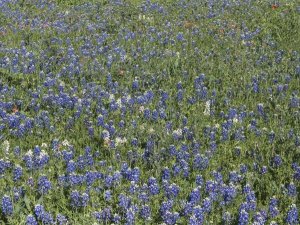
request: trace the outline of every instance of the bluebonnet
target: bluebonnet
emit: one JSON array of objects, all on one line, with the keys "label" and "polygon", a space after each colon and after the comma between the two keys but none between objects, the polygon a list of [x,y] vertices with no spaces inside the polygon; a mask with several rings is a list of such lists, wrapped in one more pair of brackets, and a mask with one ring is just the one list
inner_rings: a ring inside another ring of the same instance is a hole
[{"label": "bluebonnet", "polygon": [[34,179],[31,177],[29,177],[27,181],[27,183],[29,187],[33,188],[34,184]]},{"label": "bluebonnet", "polygon": [[133,209],[132,208],[128,208],[130,209],[127,209],[126,214],[126,223],[124,224],[128,225],[132,225],[135,224],[135,213]]},{"label": "bluebonnet", "polygon": [[136,78],[132,83],[132,89],[135,90],[139,89],[139,82]]},{"label": "bluebonnet", "polygon": [[10,196],[6,195],[5,194],[2,198],[1,205],[2,213],[6,216],[11,216],[13,213],[13,204],[11,199]]},{"label": "bluebonnet", "polygon": [[246,197],[247,205],[249,210],[255,211],[257,203],[256,204],[256,199],[254,191],[249,191],[251,192],[247,193]]},{"label": "bluebonnet", "polygon": [[247,173],[248,169],[247,165],[243,164],[241,165],[240,166],[240,172],[243,174]]},{"label": "bluebonnet", "polygon": [[91,126],[89,126],[88,129],[88,133],[90,137],[93,137],[95,132],[93,127]]},{"label": "bluebonnet", "polygon": [[146,204],[141,206],[139,214],[141,218],[145,219],[146,220],[150,220],[151,218],[151,209],[149,205]]},{"label": "bluebonnet", "polygon": [[33,159],[33,163],[35,168],[38,169],[38,168],[42,168],[48,163],[50,158],[48,154],[43,150],[38,153],[39,154],[33,154],[35,155]]},{"label": "bluebonnet", "polygon": [[167,200],[169,201],[165,201],[161,203],[159,211],[160,211],[160,213],[162,216],[166,214],[166,212],[171,210],[173,206],[174,203],[173,200]]},{"label": "bluebonnet", "polygon": [[182,169],[178,164],[174,164],[173,167],[173,174],[175,177],[179,175],[182,170]]},{"label": "bluebonnet", "polygon": [[118,205],[122,208],[126,209],[129,208],[130,204],[131,206],[131,199],[125,195],[121,193],[118,197],[119,202]]},{"label": "bluebonnet", "polygon": [[160,190],[159,186],[157,182],[151,182],[151,184],[147,186],[149,186],[149,192],[151,195],[155,195],[159,194]]},{"label": "bluebonnet", "polygon": [[81,198],[80,194],[77,190],[73,190],[75,191],[72,191],[70,195],[71,201],[71,203],[70,203],[72,207],[76,208],[81,206]]},{"label": "bluebonnet", "polygon": [[39,177],[38,182],[38,190],[40,194],[47,194],[52,187],[52,185],[50,181],[48,179],[46,175],[43,175]]},{"label": "bluebonnet", "polygon": [[96,180],[102,178],[102,174],[100,172],[92,171],[87,171],[85,174],[85,179],[87,186],[92,186]]},{"label": "bluebonnet", "polygon": [[139,189],[138,183],[137,185],[134,181],[129,182],[131,183],[129,187],[129,192],[132,194],[136,193]]},{"label": "bluebonnet", "polygon": [[186,179],[187,178],[190,176],[190,170],[188,166],[184,166],[186,167],[183,167],[183,175]]},{"label": "bluebonnet", "polygon": [[59,213],[58,215],[57,213],[56,220],[58,224],[59,225],[63,225],[68,224],[68,220],[67,217]]},{"label": "bluebonnet", "polygon": [[105,186],[109,188],[113,185],[113,176],[109,175],[107,175],[105,179]]},{"label": "bluebonnet", "polygon": [[198,205],[194,207],[193,210],[193,214],[196,218],[196,219],[200,225],[201,224],[204,222],[204,214],[205,216],[204,211],[204,209],[202,208]]},{"label": "bluebonnet", "polygon": [[210,211],[211,213],[212,206],[212,202],[210,198],[208,197],[206,197],[203,201],[203,207],[202,207],[204,211],[209,213]]},{"label": "bluebonnet", "polygon": [[157,121],[159,116],[159,112],[155,109],[152,111],[152,120]]},{"label": "bluebonnet", "polygon": [[264,211],[259,211],[261,212],[256,212],[253,217],[254,224],[260,225],[264,225],[266,223],[267,219],[267,217]]},{"label": "bluebonnet", "polygon": [[31,214],[27,216],[26,219],[26,225],[38,225],[38,223],[35,217]]},{"label": "bluebonnet", "polygon": [[196,175],[196,177],[195,181],[197,185],[202,186],[204,182],[202,175]]},{"label": "bluebonnet", "polygon": [[297,190],[296,186],[292,181],[291,183],[287,185],[287,194],[292,197],[296,197],[297,195]]},{"label": "bluebonnet", "polygon": [[165,167],[162,172],[162,179],[165,180],[169,180],[171,178],[171,174],[170,173],[169,168]]},{"label": "bluebonnet", "polygon": [[277,199],[274,197],[273,196],[270,200],[269,205],[269,210],[268,215],[269,213],[270,218],[274,218],[275,217],[278,215],[279,215],[279,211],[277,207],[278,205],[278,199]]},{"label": "bluebonnet", "polygon": [[198,187],[194,189],[193,189],[190,194],[189,197],[189,202],[191,202],[193,204],[197,204],[201,199],[201,192],[199,187]]},{"label": "bluebonnet", "polygon": [[129,179],[132,181],[138,182],[140,178],[140,169],[137,167],[135,167],[131,172]]},{"label": "bluebonnet", "polygon": [[17,165],[14,170],[13,173],[13,181],[15,182],[19,180],[22,176],[23,174],[23,170],[21,166]]},{"label": "bluebonnet", "polygon": [[236,197],[237,193],[236,187],[231,183],[228,185],[223,185],[221,189],[221,190],[225,204],[228,204]]},{"label": "bluebonnet", "polygon": [[70,173],[72,174],[67,175],[68,183],[72,186],[79,185],[83,184],[85,180],[85,176],[83,175],[79,175],[75,173]]},{"label": "bluebonnet", "polygon": [[177,98],[176,98],[178,102],[182,102],[183,100],[183,92],[184,94],[183,90],[180,89],[177,93]]},{"label": "bluebonnet", "polygon": [[82,170],[87,166],[86,161],[86,157],[82,155],[80,155],[77,160],[76,165],[76,167],[80,170]]},{"label": "bluebonnet", "polygon": [[41,152],[41,149],[37,144],[34,148],[33,152],[34,156],[39,156]]},{"label": "bluebonnet", "polygon": [[261,169],[261,173],[263,174],[267,173],[267,167],[265,166],[264,165]]},{"label": "bluebonnet", "polygon": [[111,201],[112,197],[112,194],[110,190],[106,190],[104,193],[104,199],[107,201]]},{"label": "bluebonnet", "polygon": [[222,216],[222,220],[227,224],[230,224],[233,218],[231,214],[227,211],[225,212],[224,212]]},{"label": "bluebonnet", "polygon": [[149,197],[148,193],[144,192],[141,192],[141,194],[140,192],[138,196],[139,200],[140,200],[144,203],[148,202],[149,201]]},{"label": "bluebonnet", "polygon": [[210,198],[212,198],[212,200],[216,199],[218,195],[218,191],[219,191],[217,182],[215,181],[208,180],[206,183],[205,187],[205,191],[208,193]]},{"label": "bluebonnet", "polygon": [[147,109],[144,109],[144,118],[148,120],[149,118],[150,120],[151,112],[149,108],[145,108]]},{"label": "bluebonnet", "polygon": [[245,194],[249,194],[252,190],[251,186],[249,185],[251,184],[246,184],[243,188],[243,193]]},{"label": "bluebonnet", "polygon": [[294,204],[292,204],[289,208],[289,209],[287,213],[286,220],[285,220],[288,225],[295,225],[299,224],[299,212],[296,205]]},{"label": "bluebonnet", "polygon": [[75,172],[76,168],[76,163],[72,160],[71,160],[67,162],[67,166],[66,169],[67,173],[70,173]]},{"label": "bluebonnet", "polygon": [[194,216],[196,215],[191,215],[188,221],[188,225],[201,225],[202,223],[198,221],[198,219]]},{"label": "bluebonnet", "polygon": [[43,216],[39,219],[41,220],[43,224],[54,224],[54,221],[52,215],[48,212],[44,212]]},{"label": "bluebonnet", "polygon": [[57,150],[58,149],[60,141],[59,143],[59,139],[53,139],[51,143],[51,146],[53,150]]},{"label": "bluebonnet", "polygon": [[82,207],[86,207],[87,206],[89,201],[89,197],[88,193],[83,193],[81,196],[81,205]]},{"label": "bluebonnet", "polygon": [[103,115],[99,115],[97,118],[97,126],[99,126],[104,127],[104,123],[105,124]]},{"label": "bluebonnet", "polygon": [[164,221],[167,225],[175,225],[177,220],[179,219],[179,213],[177,212],[173,212],[173,213],[169,211],[166,211],[164,215],[162,217]]},{"label": "bluebonnet", "polygon": [[[23,159],[24,162],[25,160],[25,164],[28,169],[32,169],[34,164],[32,151],[28,151],[24,156]],[[1,169],[0,171],[1,173]]]},{"label": "bluebonnet", "polygon": [[20,156],[21,152],[21,148],[18,146],[17,145],[14,149],[14,155],[16,156]]},{"label": "bluebonnet", "polygon": [[20,187],[15,187],[13,188],[14,194],[14,202],[16,202],[20,200],[20,198],[24,197],[25,191],[23,187],[22,186]]},{"label": "bluebonnet", "polygon": [[224,183],[222,174],[221,173],[214,170],[213,172],[212,170],[212,174],[214,177],[216,182],[220,185]]},{"label": "bluebonnet", "polygon": [[243,209],[239,211],[239,214],[238,225],[247,225],[249,221],[249,214]]},{"label": "bluebonnet", "polygon": [[109,222],[112,219],[112,215],[111,208],[104,208],[102,211],[98,212],[97,211],[93,213],[93,215],[100,223],[101,221],[105,223]]},{"label": "bluebonnet", "polygon": [[167,193],[165,193],[168,198],[176,198],[178,195],[180,190],[179,186],[174,183],[170,185],[166,188],[165,192]]},{"label": "bluebonnet", "polygon": [[182,32],[181,32],[177,34],[177,40],[179,41],[183,41],[184,40],[184,36]]},{"label": "bluebonnet", "polygon": [[176,156],[177,152],[175,145],[170,145],[169,148],[169,152],[171,156]]},{"label": "bluebonnet", "polygon": [[297,165],[296,167],[296,165],[292,168],[294,169],[294,173],[293,177],[296,181],[300,181],[300,166]]},{"label": "bluebonnet", "polygon": [[37,204],[39,205],[35,205],[34,211],[36,216],[38,220],[42,221],[43,224],[53,224],[54,222],[53,218],[52,218],[51,214],[46,211],[45,212],[44,206]]},{"label": "bluebonnet", "polygon": [[193,163],[193,167],[196,169],[201,170],[205,170],[208,166],[209,165],[209,161],[208,157],[207,157],[203,155],[197,154],[194,159]]},{"label": "bluebonnet", "polygon": [[295,146],[298,147],[300,146],[300,136],[297,136],[295,139]]},{"label": "bluebonnet", "polygon": [[138,139],[137,138],[133,138],[131,141],[131,145],[135,147],[139,146],[138,145]]},{"label": "bluebonnet", "polygon": [[63,159],[67,162],[73,159],[74,158],[74,154],[73,151],[68,151],[64,150],[62,151]]},{"label": "bluebonnet", "polygon": [[114,214],[113,219],[112,217],[112,221],[116,224],[120,224],[121,218],[122,217],[118,214]]},{"label": "bluebonnet", "polygon": [[181,215],[185,216],[185,217],[192,214],[193,212],[194,203],[190,202],[182,201],[183,209],[181,213]]}]

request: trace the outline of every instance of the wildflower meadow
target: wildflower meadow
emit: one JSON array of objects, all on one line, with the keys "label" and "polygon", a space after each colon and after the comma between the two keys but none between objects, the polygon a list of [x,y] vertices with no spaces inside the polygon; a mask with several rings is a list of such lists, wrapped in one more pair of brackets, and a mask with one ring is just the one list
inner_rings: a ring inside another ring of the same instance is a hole
[{"label": "wildflower meadow", "polygon": [[113,225],[117,224],[136,225],[300,225],[300,2],[295,0],[92,0],[0,0],[0,225]]}]

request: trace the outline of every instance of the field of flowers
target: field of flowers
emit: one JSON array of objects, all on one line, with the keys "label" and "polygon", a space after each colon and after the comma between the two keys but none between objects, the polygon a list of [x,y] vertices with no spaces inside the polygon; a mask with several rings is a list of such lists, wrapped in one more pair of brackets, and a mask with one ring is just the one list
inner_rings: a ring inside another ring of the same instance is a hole
[{"label": "field of flowers", "polygon": [[74,0],[0,0],[0,224],[15,225],[57,224],[82,225],[99,224],[175,225],[228,224],[249,225],[295,225],[300,223],[300,6],[298,0],[162,0],[154,1],[96,0],[92,1]]}]

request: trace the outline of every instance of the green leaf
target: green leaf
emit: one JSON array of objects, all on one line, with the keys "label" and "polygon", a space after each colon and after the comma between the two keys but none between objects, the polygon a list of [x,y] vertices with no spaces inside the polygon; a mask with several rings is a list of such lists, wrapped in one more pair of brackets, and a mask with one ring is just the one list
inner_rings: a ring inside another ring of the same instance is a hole
[{"label": "green leaf", "polygon": [[24,200],[26,207],[28,210],[29,211],[31,211],[30,200],[25,194]]}]

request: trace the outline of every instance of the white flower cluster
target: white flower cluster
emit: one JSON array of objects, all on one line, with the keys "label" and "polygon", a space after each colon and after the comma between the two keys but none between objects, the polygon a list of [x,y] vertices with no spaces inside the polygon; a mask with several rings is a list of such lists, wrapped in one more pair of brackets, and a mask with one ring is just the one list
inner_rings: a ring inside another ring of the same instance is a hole
[{"label": "white flower cluster", "polygon": [[206,102],[205,106],[204,115],[205,115],[209,116],[210,114],[210,112],[211,108],[210,110],[211,103],[210,105],[210,100],[209,100],[207,101]]},{"label": "white flower cluster", "polygon": [[71,146],[71,145],[68,140],[65,139],[62,143],[62,146],[69,146],[67,147]]},{"label": "white flower cluster", "polygon": [[5,154],[8,155],[9,153],[10,145],[9,141],[5,140],[2,144],[2,148]]},{"label": "white flower cluster", "polygon": [[117,137],[116,136],[115,143],[116,147],[117,146],[125,144],[127,141],[128,140],[124,137],[125,138]]}]

